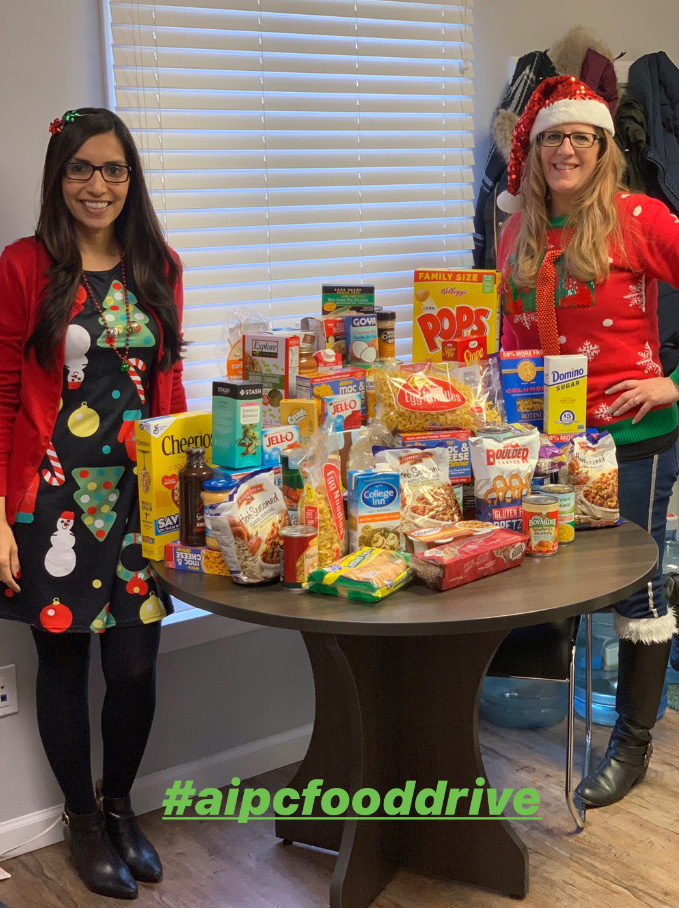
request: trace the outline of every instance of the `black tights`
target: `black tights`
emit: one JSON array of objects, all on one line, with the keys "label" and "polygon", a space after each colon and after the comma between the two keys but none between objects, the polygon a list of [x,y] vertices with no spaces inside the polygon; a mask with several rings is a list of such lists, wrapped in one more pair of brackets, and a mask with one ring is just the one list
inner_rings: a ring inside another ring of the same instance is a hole
[{"label": "black tights", "polygon": [[[47,758],[65,797],[67,807],[75,814],[92,813],[96,805],[91,776],[88,686],[91,633],[54,634],[32,628],[39,661],[36,692],[38,726]],[[103,786],[106,797],[124,797],[129,794],[146,746],[155,711],[155,673],[160,634],[160,622],[146,625],[111,628],[101,635],[101,659],[106,685],[101,721],[103,744]]]}]

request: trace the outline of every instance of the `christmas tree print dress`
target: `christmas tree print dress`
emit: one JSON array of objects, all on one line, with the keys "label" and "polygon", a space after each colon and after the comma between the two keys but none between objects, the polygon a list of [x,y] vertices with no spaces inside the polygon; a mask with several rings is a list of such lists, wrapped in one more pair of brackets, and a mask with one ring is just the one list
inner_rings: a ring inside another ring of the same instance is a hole
[{"label": "christmas tree print dress", "polygon": [[129,318],[134,329],[129,339],[129,371],[120,371],[121,359],[111,347],[106,328],[118,327],[115,346],[124,356],[127,322],[121,264],[107,272],[85,272],[103,314],[103,318],[82,285],[78,291],[85,304],[66,329],[64,380],[60,408],[51,443],[20,508],[14,528],[21,568],[18,594],[6,588],[0,598],[0,617],[26,622],[48,632],[103,632],[114,626],[128,626],[158,621],[172,610],[168,598],[160,596],[141,551],[134,421],[150,415],[150,380],[158,347],[159,331],[154,318],[140,304],[128,282]]}]

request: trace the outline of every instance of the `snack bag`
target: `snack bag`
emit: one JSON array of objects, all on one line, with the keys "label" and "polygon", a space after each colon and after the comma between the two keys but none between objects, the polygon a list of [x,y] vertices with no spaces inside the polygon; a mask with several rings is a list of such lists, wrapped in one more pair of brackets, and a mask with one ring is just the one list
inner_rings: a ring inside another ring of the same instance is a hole
[{"label": "snack bag", "polygon": [[618,470],[615,443],[611,435],[606,431],[595,439],[583,435],[577,436],[571,440],[566,456],[566,466],[560,475],[564,482],[575,487],[575,525],[595,527],[616,525],[619,520],[618,485]]},{"label": "snack bag", "polygon": [[475,479],[476,516],[478,520],[491,522],[501,527],[520,532],[522,527],[522,497],[530,493],[533,474],[537,463],[540,443],[538,430],[534,427],[518,426],[519,434],[498,439],[491,437],[481,436],[470,439],[472,467]]},{"label": "snack bag", "polygon": [[405,534],[413,529],[438,526],[442,523],[459,521],[463,516],[449,478],[449,458],[447,446],[427,450],[411,449],[395,449],[378,452],[375,456],[375,465],[386,464],[391,469],[399,473],[401,488],[401,532]]},{"label": "snack bag", "polygon": [[309,591],[337,596],[353,600],[369,602],[377,602],[407,585],[413,576],[409,566],[409,556],[402,553],[388,551],[368,547],[364,547],[337,562],[311,572],[309,576]]},{"label": "snack bag", "polygon": [[485,380],[490,367],[480,362],[466,367],[451,363],[416,363],[401,365],[395,362],[387,362],[373,370],[377,404],[377,416],[387,429],[393,432],[419,432],[438,426],[478,429],[489,423],[501,423],[501,418],[492,391]]},{"label": "snack bag", "polygon": [[211,531],[219,546],[232,578],[236,583],[255,584],[277,579],[280,574],[280,529],[289,523],[287,508],[281,489],[276,486],[270,471],[262,471],[251,476],[231,492],[229,500],[217,506],[211,517]]},{"label": "snack bag", "polygon": [[298,524],[313,526],[318,530],[319,567],[324,567],[342,556],[345,551],[346,529],[338,447],[339,440],[328,424],[314,435],[308,447],[301,452],[297,461],[295,450],[290,450],[289,463],[299,468],[303,484],[303,488],[298,507]]}]

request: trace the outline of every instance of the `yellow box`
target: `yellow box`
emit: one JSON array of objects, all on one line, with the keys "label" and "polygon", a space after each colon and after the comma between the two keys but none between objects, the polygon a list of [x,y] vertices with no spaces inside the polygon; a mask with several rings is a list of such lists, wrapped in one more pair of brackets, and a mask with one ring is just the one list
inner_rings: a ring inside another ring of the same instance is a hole
[{"label": "yellow box", "polygon": [[179,539],[179,472],[186,462],[186,449],[194,445],[206,448],[206,460],[211,463],[212,427],[212,414],[208,411],[194,411],[137,421],[135,425],[142,542],[142,555],[155,561],[163,558],[165,544]]},{"label": "yellow box", "polygon": [[413,349],[413,362],[424,361],[440,362],[444,360],[456,361],[457,349],[454,341],[467,337],[485,337],[486,354],[499,352],[499,285],[500,273],[496,271],[467,269],[449,270],[433,270],[419,269],[414,272]]},{"label": "yellow box", "polygon": [[586,426],[587,383],[587,357],[583,355],[544,356],[544,432],[549,435],[572,434],[584,433]]},{"label": "yellow box", "polygon": [[306,445],[320,424],[321,412],[321,402],[319,398],[315,397],[311,399],[299,398],[283,399],[280,405],[281,425],[296,426],[299,430],[299,440],[301,445]]}]

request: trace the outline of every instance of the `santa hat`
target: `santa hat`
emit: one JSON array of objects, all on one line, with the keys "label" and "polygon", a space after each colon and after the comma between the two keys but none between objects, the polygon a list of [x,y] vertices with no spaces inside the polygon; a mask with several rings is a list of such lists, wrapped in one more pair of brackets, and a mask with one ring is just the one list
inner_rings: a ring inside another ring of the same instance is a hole
[{"label": "santa hat", "polygon": [[73,521],[74,519],[74,512],[70,511],[63,511],[59,519],[62,520]]},{"label": "santa hat", "polygon": [[534,91],[514,129],[508,171],[508,189],[498,196],[497,203],[500,209],[508,213],[515,213],[523,207],[520,186],[524,167],[530,145],[540,133],[566,123],[581,123],[602,128],[614,136],[614,125],[609,109],[603,98],[574,76],[563,75],[544,79]]}]

